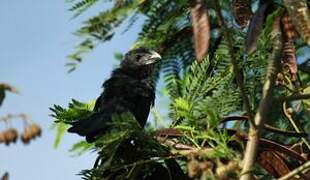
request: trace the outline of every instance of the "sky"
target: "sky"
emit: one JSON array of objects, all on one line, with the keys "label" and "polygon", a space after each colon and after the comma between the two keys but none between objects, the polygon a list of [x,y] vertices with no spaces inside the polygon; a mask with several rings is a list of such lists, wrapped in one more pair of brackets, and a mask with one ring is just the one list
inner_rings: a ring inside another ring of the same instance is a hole
[{"label": "sky", "polygon": [[[141,22],[137,21],[135,26],[129,31],[124,34],[119,33],[110,42],[100,45],[85,57],[85,61],[72,73],[68,74],[65,65],[67,61],[66,57],[81,40],[72,34],[77,28],[81,26],[83,21],[107,7],[104,3],[100,3],[76,19],[72,19],[73,14],[69,11],[70,5],[65,3],[65,0],[20,0],[16,1],[8,0],[0,0],[0,82],[10,83],[20,91],[20,95],[8,94],[3,104],[0,108],[0,117],[9,113],[13,114],[26,113],[43,128],[43,135],[26,146],[19,141],[15,144],[8,146],[0,143],[0,176],[7,170],[10,175],[10,180],[69,180],[82,179],[77,175],[80,170],[92,167],[96,156],[96,153],[88,153],[78,157],[73,157],[69,150],[72,144],[80,140],[79,136],[72,134],[66,134],[57,149],[52,148],[55,138],[55,131],[50,128],[53,121],[49,108],[55,104],[65,106],[70,102],[72,98],[86,102],[94,99],[102,92],[101,83],[109,77],[111,70],[118,64],[114,59],[114,52],[126,52],[137,37],[138,30],[141,26]],[[22,132],[23,128],[21,120],[14,120],[11,125]],[[8,127],[0,121],[0,132]],[[309,52],[303,56],[309,56]]]},{"label": "sky", "polygon": [[[80,170],[92,167],[96,154],[88,153],[78,157],[73,157],[69,150],[72,144],[80,140],[79,136],[72,134],[66,134],[57,149],[53,148],[55,136],[55,131],[50,128],[53,121],[49,108],[54,104],[66,106],[72,98],[87,102],[97,97],[102,92],[101,85],[118,62],[114,60],[114,52],[120,52],[125,53],[136,39],[138,30],[141,26],[139,21],[128,33],[117,35],[112,41],[100,45],[85,57],[85,61],[72,73],[68,74],[65,65],[67,61],[66,57],[81,40],[72,34],[77,28],[81,26],[83,21],[107,7],[104,3],[98,4],[87,12],[76,19],[72,19],[73,13],[69,11],[70,5],[65,3],[65,0],[20,0],[16,1],[8,0],[0,0],[0,82],[8,83],[22,92],[18,95],[8,93],[0,110],[0,117],[9,113],[13,114],[26,113],[44,129],[41,137],[33,141],[28,145],[23,145],[20,140],[15,144],[8,146],[0,143],[0,176],[7,170],[10,175],[10,180],[67,180],[82,179],[77,175]],[[12,124],[19,132],[23,131],[22,121],[13,119]],[[0,132],[8,127],[0,121]]]}]

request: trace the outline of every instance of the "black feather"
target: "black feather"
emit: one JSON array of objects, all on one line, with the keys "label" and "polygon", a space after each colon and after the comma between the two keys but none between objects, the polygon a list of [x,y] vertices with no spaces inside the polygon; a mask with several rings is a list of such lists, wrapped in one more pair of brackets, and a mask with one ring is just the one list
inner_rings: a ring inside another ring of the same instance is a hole
[{"label": "black feather", "polygon": [[[86,140],[89,142],[93,142],[98,134],[103,133],[107,130],[109,122],[111,122],[112,115],[128,112],[132,113],[142,127],[145,125],[149,114],[150,108],[154,103],[155,97],[155,87],[152,76],[153,72],[154,72],[157,60],[153,63],[149,63],[150,58],[154,58],[154,51],[149,51],[144,48],[142,49],[134,50],[127,53],[120,67],[114,70],[110,78],[103,83],[104,92],[98,97],[92,114],[86,118],[73,122],[67,132],[76,133],[82,136],[86,136]],[[139,56],[135,56],[138,52]],[[143,61],[147,62],[145,65]]]}]

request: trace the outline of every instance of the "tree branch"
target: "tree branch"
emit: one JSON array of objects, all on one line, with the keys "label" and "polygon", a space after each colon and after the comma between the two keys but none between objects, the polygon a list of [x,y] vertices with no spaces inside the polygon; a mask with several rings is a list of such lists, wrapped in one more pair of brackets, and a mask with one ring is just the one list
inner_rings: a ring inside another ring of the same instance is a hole
[{"label": "tree branch", "polygon": [[[287,130],[283,130],[272,126],[267,124],[264,124],[264,128],[265,130],[280,134],[292,136],[297,137],[307,137],[308,135],[307,133],[303,132],[299,132]],[[230,121],[236,121],[234,120],[241,121],[247,121],[249,117],[245,116],[228,116],[223,118],[222,117],[221,123],[224,123]]]},{"label": "tree branch", "polygon": [[251,180],[251,173],[253,170],[256,158],[260,136],[261,130],[263,129],[265,120],[266,120],[271,109],[272,102],[273,96],[273,90],[275,86],[275,82],[277,77],[277,75],[280,69],[280,61],[282,49],[283,48],[281,32],[280,27],[280,19],[281,18],[277,17],[274,22],[273,27],[272,37],[274,43],[273,50],[270,61],[271,61],[268,66],[267,75],[266,80],[263,87],[263,94],[256,114],[254,119],[256,127],[251,126],[249,134],[249,139],[247,143],[243,161],[243,167],[241,175],[240,180]]},{"label": "tree branch", "polygon": [[[292,116],[292,114],[291,114],[287,111],[286,102],[284,102],[283,105],[283,111],[285,115],[293,127],[294,127],[295,131],[300,132],[301,132],[301,131],[295,122],[295,121]],[[310,145],[307,140],[306,138],[302,138],[302,140],[306,145],[308,149],[309,151],[310,149]]]},{"label": "tree branch", "polygon": [[176,150],[177,150],[177,153],[181,155],[186,156],[190,154],[197,153],[197,152],[205,154],[209,154],[215,151],[211,148],[200,148],[194,147],[180,143],[179,143],[177,139],[169,139],[157,136],[154,138],[161,144],[167,146]]},{"label": "tree branch", "polygon": [[289,173],[284,176],[283,176],[277,180],[286,180],[290,179],[294,176],[300,173],[306,173],[309,169],[310,171],[310,161],[307,162],[301,166],[295,169]]},{"label": "tree branch", "polygon": [[294,94],[289,96],[283,97],[281,97],[274,100],[277,102],[281,102],[290,101],[299,100],[310,99],[310,94]]}]

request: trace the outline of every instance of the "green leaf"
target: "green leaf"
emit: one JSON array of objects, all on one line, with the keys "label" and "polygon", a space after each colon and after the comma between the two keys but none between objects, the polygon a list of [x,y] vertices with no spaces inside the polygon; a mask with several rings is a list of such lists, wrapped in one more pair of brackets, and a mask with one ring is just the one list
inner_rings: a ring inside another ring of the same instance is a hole
[{"label": "green leaf", "polygon": [[88,143],[85,141],[80,141],[76,143],[70,148],[70,150],[69,151],[73,153],[75,153],[73,154],[79,156],[81,155],[93,148],[94,148],[94,144],[90,143]]},{"label": "green leaf", "polygon": [[56,148],[58,147],[68,127],[68,125],[62,122],[55,124],[56,128],[55,126],[56,130],[56,136],[53,147]]}]

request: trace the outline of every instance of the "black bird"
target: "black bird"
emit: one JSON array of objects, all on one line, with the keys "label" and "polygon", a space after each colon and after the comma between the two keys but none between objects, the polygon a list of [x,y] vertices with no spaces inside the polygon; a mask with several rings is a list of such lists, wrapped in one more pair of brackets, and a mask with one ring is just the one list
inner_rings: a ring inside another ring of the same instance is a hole
[{"label": "black bird", "polygon": [[107,122],[111,122],[112,114],[120,114],[126,112],[131,112],[142,127],[145,125],[150,111],[150,107],[154,105],[155,95],[155,85],[153,81],[153,73],[157,64],[162,57],[154,51],[144,48],[137,48],[126,53],[123,60],[120,65],[120,67],[115,69],[112,73],[111,77],[103,83],[104,92],[98,97],[92,114],[88,117],[72,123],[72,127],[68,128],[68,132],[76,133],[82,136],[86,136],[86,140],[89,142],[93,142],[99,133],[104,133],[107,129]]}]

